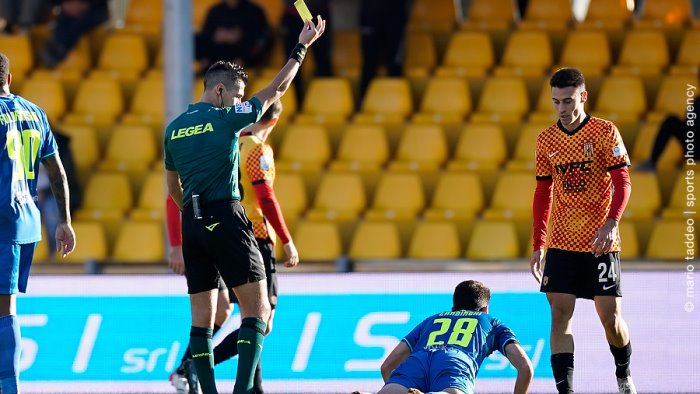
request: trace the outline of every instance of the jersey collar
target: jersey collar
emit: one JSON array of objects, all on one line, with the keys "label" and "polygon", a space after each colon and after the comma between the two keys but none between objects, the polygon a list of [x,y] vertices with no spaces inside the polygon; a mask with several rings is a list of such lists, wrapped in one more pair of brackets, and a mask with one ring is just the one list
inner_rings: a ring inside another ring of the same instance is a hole
[{"label": "jersey collar", "polygon": [[573,135],[583,128],[588,122],[591,118],[590,114],[586,114],[586,116],[579,126],[574,129],[574,130],[570,131],[564,127],[560,120],[557,121],[557,125],[559,129],[568,135]]}]

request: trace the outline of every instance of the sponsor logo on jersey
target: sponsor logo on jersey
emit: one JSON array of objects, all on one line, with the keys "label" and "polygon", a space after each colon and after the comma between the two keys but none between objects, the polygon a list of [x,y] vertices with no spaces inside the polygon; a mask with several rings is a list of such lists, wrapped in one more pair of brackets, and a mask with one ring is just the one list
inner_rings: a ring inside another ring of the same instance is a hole
[{"label": "sponsor logo on jersey", "polygon": [[214,131],[214,129],[211,123],[207,123],[205,124],[200,124],[192,126],[171,131],[171,140],[182,138]]}]

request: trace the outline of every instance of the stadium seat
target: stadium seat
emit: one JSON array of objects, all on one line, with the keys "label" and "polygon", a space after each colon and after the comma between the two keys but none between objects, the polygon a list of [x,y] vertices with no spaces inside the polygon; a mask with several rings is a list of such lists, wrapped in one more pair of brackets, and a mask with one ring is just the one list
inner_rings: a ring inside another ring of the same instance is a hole
[{"label": "stadium seat", "polygon": [[437,53],[433,38],[428,32],[414,31],[410,31],[406,33],[406,52],[404,62],[404,75],[409,78],[424,78],[430,76],[437,63]]},{"label": "stadium seat", "polygon": [[413,116],[412,123],[434,123],[457,124],[462,122],[466,116],[468,116],[472,108],[471,96],[466,80],[462,78],[438,77],[429,79],[420,103],[419,112]]},{"label": "stadium seat", "polygon": [[361,177],[356,173],[344,173],[326,172],[321,179],[314,200],[313,206],[307,213],[306,218],[313,220],[354,220],[366,206],[366,199],[365,192]]},{"label": "stadium seat", "polygon": [[535,157],[537,138],[539,134],[550,126],[550,124],[536,123],[528,123],[522,127],[519,133],[514,154],[511,161],[508,162],[506,169],[509,171],[534,171],[535,165],[534,157]]},{"label": "stadium seat", "polygon": [[459,235],[455,224],[451,222],[443,221],[438,222],[434,221],[424,221],[418,223],[409,242],[408,253],[407,257],[413,259],[456,259],[461,256]]},{"label": "stadium seat", "polygon": [[108,254],[108,249],[105,234],[102,225],[97,221],[91,221],[73,220],[72,224],[77,240],[76,246],[73,252],[62,258],[57,259],[62,263],[76,263],[83,264],[89,261],[94,261],[99,262],[105,260]]},{"label": "stadium seat", "polygon": [[108,220],[117,219],[121,220],[126,212],[132,207],[132,190],[128,179],[125,174],[115,173],[105,173],[97,172],[92,175],[88,181],[83,197],[83,203],[81,208],[75,214],[76,218],[82,220],[99,220],[104,219]]},{"label": "stadium seat", "polygon": [[402,123],[413,110],[410,86],[407,80],[403,78],[394,78],[376,77],[371,81],[364,98],[362,104],[361,112],[355,116],[355,121],[359,123]]},{"label": "stadium seat", "polygon": [[675,65],[673,65],[670,71],[671,75],[698,75],[700,67],[700,51],[697,49],[700,48],[700,29],[690,29],[685,31],[680,46],[676,59]]},{"label": "stadium seat", "polygon": [[630,174],[630,180],[634,191],[631,195],[624,212],[624,217],[633,220],[649,219],[653,218],[661,206],[661,196],[656,174],[651,172],[638,172],[632,171]]},{"label": "stadium seat", "polygon": [[338,30],[333,32],[333,41],[332,60],[333,72],[336,76],[356,79],[360,77],[360,72],[362,56],[360,51],[361,45],[359,32],[356,30]]},{"label": "stadium seat", "polygon": [[274,190],[286,221],[291,222],[296,221],[305,210],[308,204],[306,192],[303,179],[300,174],[294,173],[278,172],[275,177],[274,186]]},{"label": "stadium seat", "polygon": [[130,217],[133,220],[163,220],[165,211],[165,203],[166,195],[164,173],[163,171],[153,171],[148,173],[141,189],[135,209],[131,210]]},{"label": "stadium seat", "polygon": [[101,157],[99,144],[97,135],[95,131],[91,126],[79,125],[62,125],[55,130],[70,137],[70,142],[69,147],[80,185],[84,188],[90,174],[94,171],[94,167]]},{"label": "stadium seat", "polygon": [[472,0],[468,12],[468,18],[466,22],[461,25],[463,29],[507,30],[514,24],[517,12],[513,0]]},{"label": "stadium seat", "polygon": [[337,226],[334,222],[328,221],[322,221],[304,220],[297,224],[294,233],[294,240],[295,244],[300,251],[303,261],[334,261],[343,254],[340,236]]},{"label": "stadium seat", "polygon": [[[631,158],[634,163],[640,163],[650,159],[651,151],[660,127],[660,123],[646,123],[640,129],[635,140]],[[676,138],[671,138],[655,166],[660,169],[672,169],[676,167],[684,153],[683,148]]]},{"label": "stadium seat", "polygon": [[295,124],[289,126],[285,132],[279,152],[279,157],[276,163],[277,170],[282,171],[291,171],[318,172],[323,168],[330,157],[330,144],[327,131],[324,127],[316,125],[299,125]]},{"label": "stadium seat", "polygon": [[532,29],[561,30],[565,29],[573,19],[572,8],[569,0],[529,0],[527,8],[523,20],[519,25],[520,28]]},{"label": "stadium seat", "polygon": [[342,135],[337,154],[336,160],[331,163],[330,168],[333,171],[346,171],[377,172],[387,160],[389,156],[389,150],[387,138],[384,128],[378,125],[364,124],[349,124],[346,128]]},{"label": "stadium seat", "polygon": [[677,177],[674,185],[671,194],[667,207],[662,212],[662,217],[665,219],[683,219],[684,217],[683,213],[689,211],[693,211],[697,208],[694,206],[690,207],[687,205],[691,200],[695,205],[698,201],[693,201],[688,198],[689,193],[694,195],[695,189],[694,179],[687,179],[686,171],[682,171]]},{"label": "stadium seat", "polygon": [[34,63],[34,59],[31,42],[28,35],[10,35],[4,34],[0,36],[0,47],[2,51],[11,61],[10,70],[13,76],[13,88],[20,88],[21,83],[25,80],[25,77],[33,67]]},{"label": "stadium seat", "polygon": [[73,105],[72,112],[66,115],[64,123],[83,124],[101,126],[112,125],[116,119],[124,111],[124,104],[121,89],[117,81],[110,79],[98,79],[88,78],[79,84]]},{"label": "stadium seat", "polygon": [[52,79],[35,79],[31,78],[22,84],[19,95],[36,104],[45,111],[50,122],[54,123],[59,121],[66,112],[67,105],[63,86],[60,80]]},{"label": "stadium seat", "polygon": [[481,32],[477,31],[473,32],[461,31],[452,34],[447,46],[446,51],[442,65],[436,71],[436,76],[443,77],[468,77],[473,78],[484,77],[494,64],[494,51],[490,36],[485,32]]},{"label": "stadium seat", "polygon": [[165,243],[162,223],[157,221],[127,221],[123,226],[117,237],[112,255],[112,259],[118,262],[131,263],[161,263],[164,259],[164,253]]},{"label": "stadium seat", "polygon": [[447,158],[448,149],[444,132],[441,126],[433,124],[408,124],[402,133],[395,159],[389,163],[389,170],[394,171],[433,171],[441,167]]},{"label": "stadium seat", "polygon": [[206,16],[210,8],[220,2],[220,0],[192,0],[192,27],[194,32],[199,32],[204,24]]},{"label": "stadium seat", "polygon": [[552,124],[558,121],[558,116],[556,111],[553,106],[551,87],[548,80],[545,80],[538,96],[535,111],[530,114],[528,119],[530,123],[536,123],[541,124],[548,123]]},{"label": "stadium seat", "polygon": [[[681,261],[686,258],[688,251],[685,243],[687,230],[688,227],[685,220],[662,220],[655,221],[646,252],[647,259],[662,260]],[[695,246],[693,255],[697,256],[697,242],[694,242]]]},{"label": "stadium seat", "polygon": [[579,30],[570,32],[565,42],[558,68],[568,66],[574,66],[580,69],[586,77],[600,77],[606,72],[611,63],[611,51],[606,34],[602,31]]},{"label": "stadium seat", "polygon": [[262,7],[265,12],[268,23],[272,26],[277,26],[280,24],[281,18],[284,12],[284,3],[276,0],[251,0],[255,3]]},{"label": "stadium seat", "polygon": [[638,121],[640,117],[646,109],[646,102],[643,84],[639,77],[631,76],[611,76],[604,79],[597,99],[594,105],[595,110],[593,115],[615,122],[624,122],[629,123]]},{"label": "stadium seat", "polygon": [[532,200],[535,187],[535,178],[533,172],[502,172],[497,181],[491,203],[483,215],[485,219],[530,219],[532,212]]},{"label": "stadium seat", "polygon": [[663,27],[682,27],[690,21],[692,13],[690,4],[691,2],[687,0],[645,0],[642,10],[641,17],[637,25],[640,27],[656,28]]},{"label": "stadium seat", "polygon": [[393,259],[400,258],[402,254],[402,247],[398,229],[395,223],[387,221],[362,221],[358,225],[352,237],[349,252],[349,258],[354,260],[363,259]]},{"label": "stadium seat", "polygon": [[114,34],[107,36],[100,52],[97,67],[101,70],[107,71],[113,76],[121,80],[136,80],[147,69],[149,64],[146,44],[144,38],[137,34]]},{"label": "stadium seat", "polygon": [[[139,124],[146,125],[159,130],[164,126],[165,120],[165,88],[162,76],[152,77],[141,79],[136,86],[133,98],[132,98],[129,112],[124,115],[122,122],[128,124]],[[159,131],[157,141],[161,143],[160,133]]]},{"label": "stadium seat", "polygon": [[698,77],[687,75],[676,75],[663,77],[655,101],[653,112],[649,113],[647,117],[647,122],[659,122],[669,115],[675,115],[682,119],[686,117],[687,103],[687,85],[698,87]]},{"label": "stadium seat", "polygon": [[483,209],[484,201],[482,186],[477,175],[472,173],[458,172],[442,172],[437,182],[436,188],[429,207],[424,211],[424,218],[432,220],[455,220],[466,221],[471,220]]},{"label": "stadium seat", "polygon": [[623,220],[618,224],[619,233],[621,240],[621,250],[620,257],[625,260],[630,259],[636,259],[641,257],[640,252],[638,237],[635,225],[632,221]]},{"label": "stadium seat", "polygon": [[493,170],[499,168],[506,158],[506,144],[502,129],[499,125],[490,123],[470,123],[463,128],[460,134],[453,160],[448,163],[447,167],[450,171],[461,170],[466,170],[470,171],[477,170]]},{"label": "stadium seat", "polygon": [[451,31],[456,21],[454,2],[451,0],[413,0],[408,25],[408,30],[443,31]]},{"label": "stadium seat", "polygon": [[125,18],[125,25],[122,30],[128,33],[134,33],[142,35],[147,39],[148,44],[151,49],[155,48],[161,41],[160,37],[162,32],[163,20],[163,2],[160,0],[139,0],[129,2]]},{"label": "stadium seat", "polygon": [[466,254],[467,259],[481,261],[516,259],[519,255],[519,245],[515,226],[512,222],[483,220],[475,223],[471,236],[467,245]]},{"label": "stadium seat", "polygon": [[579,24],[579,27],[587,27],[600,28],[608,30],[613,29],[621,29],[632,20],[632,12],[627,5],[627,0],[591,0],[588,9],[585,20]]},{"label": "stadium seat", "polygon": [[139,125],[118,125],[113,130],[107,147],[105,159],[99,164],[99,169],[103,171],[118,171],[127,173],[131,175],[143,175],[155,160],[157,156],[157,149],[153,138],[151,129],[145,126]]},{"label": "stadium seat", "polygon": [[387,219],[391,220],[414,219],[418,213],[425,207],[425,198],[422,184],[418,175],[414,173],[399,173],[385,172],[380,178],[371,207],[365,214],[366,219]]},{"label": "stadium seat", "polygon": [[496,68],[494,76],[508,76],[539,77],[543,75],[545,71],[549,69],[553,62],[553,58],[551,46],[548,36],[543,31],[531,30],[519,30],[511,33],[508,37],[500,66]]},{"label": "stadium seat", "polygon": [[350,83],[346,78],[315,78],[310,82],[303,101],[302,107],[302,111],[295,120],[296,123],[338,124],[345,122],[354,111],[354,100]]},{"label": "stadium seat", "polygon": [[669,64],[669,49],[663,32],[656,30],[630,30],[627,33],[623,42],[618,61],[618,65],[613,68],[613,75],[627,75],[656,76]]},{"label": "stadium seat", "polygon": [[521,78],[511,77],[491,77],[486,82],[484,86],[479,100],[478,111],[472,115],[472,122],[493,122],[516,123],[520,121],[529,108],[529,102],[525,83]]}]

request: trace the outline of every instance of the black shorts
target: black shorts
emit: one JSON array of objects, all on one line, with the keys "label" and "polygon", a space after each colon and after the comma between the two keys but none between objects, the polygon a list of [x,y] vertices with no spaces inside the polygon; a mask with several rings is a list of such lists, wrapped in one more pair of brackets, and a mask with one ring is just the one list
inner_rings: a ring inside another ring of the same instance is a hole
[{"label": "black shorts", "polygon": [[188,293],[193,294],[218,288],[220,276],[229,288],[266,279],[264,264],[253,233],[252,224],[246,216],[243,208],[238,201],[227,201],[207,204],[201,208],[203,219],[194,219],[191,205],[184,207],[182,215],[183,255],[185,264]]},{"label": "black shorts", "polygon": [[579,298],[592,299],[596,296],[611,296],[622,297],[619,252],[612,252],[596,257],[590,252],[577,252],[551,248],[547,250],[543,275],[540,291],[547,293],[563,293],[572,294]]},{"label": "black shorts", "polygon": [[[268,297],[272,309],[275,309],[277,304],[278,286],[276,271],[276,258],[273,243],[268,239],[256,238],[264,263],[267,280]],[[230,292],[230,296],[231,302],[238,303],[237,298],[233,292]]]}]

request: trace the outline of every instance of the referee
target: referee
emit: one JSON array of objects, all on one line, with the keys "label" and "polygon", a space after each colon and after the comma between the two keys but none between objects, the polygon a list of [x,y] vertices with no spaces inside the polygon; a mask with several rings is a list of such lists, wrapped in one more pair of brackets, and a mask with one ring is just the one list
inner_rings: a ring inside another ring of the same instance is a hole
[{"label": "referee", "polygon": [[265,268],[252,230],[252,226],[240,204],[240,193],[238,187],[238,169],[239,161],[238,138],[242,129],[258,121],[264,112],[287,91],[303,60],[307,48],[325,31],[325,21],[319,16],[316,24],[311,21],[306,22],[299,36],[299,43],[292,52],[289,60],[270,84],[247,101],[241,102],[248,76],[240,66],[224,61],[215,62],[206,72],[204,78],[204,92],[200,102],[189,105],[188,109],[167,126],[164,139],[166,178],[169,193],[182,212],[183,254],[192,315],[190,341],[193,360],[203,394],[217,393],[214,376],[214,363],[211,337],[214,318],[217,283],[220,277],[233,289],[239,302],[242,319],[238,342],[239,360],[234,393],[253,393],[253,374],[261,353],[271,307],[267,295]]}]

